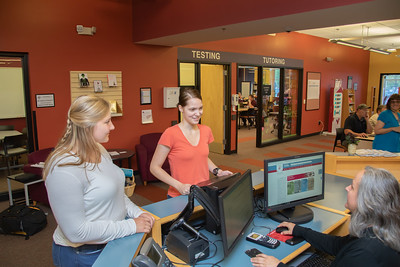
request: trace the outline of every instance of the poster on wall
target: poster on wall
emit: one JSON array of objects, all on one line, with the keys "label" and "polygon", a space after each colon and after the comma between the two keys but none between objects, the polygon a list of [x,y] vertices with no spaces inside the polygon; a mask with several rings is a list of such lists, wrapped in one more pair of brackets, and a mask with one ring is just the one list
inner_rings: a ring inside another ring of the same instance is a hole
[{"label": "poster on wall", "polygon": [[320,107],[320,91],[321,77],[321,73],[317,72],[307,72],[307,91],[306,106],[306,110],[318,110]]},{"label": "poster on wall", "polygon": [[88,77],[89,76],[85,73],[79,73],[79,77],[80,87],[88,87],[90,85]]}]

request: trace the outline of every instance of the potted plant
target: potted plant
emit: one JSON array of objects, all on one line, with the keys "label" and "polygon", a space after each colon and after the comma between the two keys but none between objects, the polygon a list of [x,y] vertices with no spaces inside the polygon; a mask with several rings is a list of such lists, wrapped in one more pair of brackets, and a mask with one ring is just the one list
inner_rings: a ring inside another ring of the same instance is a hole
[{"label": "potted plant", "polygon": [[356,149],[359,142],[359,139],[358,139],[354,136],[351,134],[347,134],[345,138],[346,141],[348,145],[348,151],[349,155],[354,155],[356,153]]}]

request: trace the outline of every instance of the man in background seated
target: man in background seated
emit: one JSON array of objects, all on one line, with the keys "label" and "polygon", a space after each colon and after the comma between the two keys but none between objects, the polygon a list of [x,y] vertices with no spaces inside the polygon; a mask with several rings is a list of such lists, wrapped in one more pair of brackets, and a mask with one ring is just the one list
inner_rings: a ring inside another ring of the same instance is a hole
[{"label": "man in background seated", "polygon": [[[371,134],[372,132],[372,127],[369,121],[369,117],[368,110],[371,108],[365,104],[360,104],[357,108],[356,112],[348,117],[345,121],[344,126],[344,134],[346,135],[350,134],[354,136],[355,137],[368,137],[367,134]],[[342,140],[342,145],[347,145],[347,143],[344,136]]]},{"label": "man in background seated", "polygon": [[[354,267],[375,266],[399,266],[400,260],[400,189],[399,184],[395,177],[388,171],[367,166],[364,170],[360,171],[352,181],[352,184],[346,187],[347,195],[347,200],[345,207],[351,211],[351,218],[349,228],[349,235],[345,236],[334,236],[317,232],[307,228],[287,222],[283,222],[278,226],[283,226],[288,229],[280,233],[286,235],[301,236],[315,248],[336,257],[331,266],[350,266]],[[263,254],[259,254],[251,259],[253,266],[258,267],[280,267],[287,266],[274,257]]]},{"label": "man in background seated", "polygon": [[[257,102],[254,97],[253,95],[249,95],[248,100],[248,110],[242,115],[249,116],[255,116],[256,114],[255,108],[257,107]],[[250,118],[247,119],[250,126],[252,126],[254,122],[254,119]],[[242,118],[242,120],[245,127],[246,125],[246,118]]]},{"label": "man in background seated", "polygon": [[386,105],[379,105],[376,110],[376,113],[370,117],[369,121],[371,125],[373,131],[374,133],[374,129],[376,125],[377,121],[378,118],[380,113],[385,110],[386,110]]}]

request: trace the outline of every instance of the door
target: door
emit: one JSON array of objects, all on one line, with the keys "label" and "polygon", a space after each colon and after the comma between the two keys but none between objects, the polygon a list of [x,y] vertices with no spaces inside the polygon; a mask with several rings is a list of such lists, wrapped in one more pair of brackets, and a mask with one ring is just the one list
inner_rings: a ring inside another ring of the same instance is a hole
[{"label": "door", "polygon": [[278,133],[281,126],[279,121],[280,99],[280,68],[270,68],[262,67],[262,87],[260,92],[262,96],[262,121],[264,125],[261,130],[261,143],[266,144],[271,142],[275,142],[279,137]]},{"label": "door", "polygon": [[299,70],[295,69],[284,69],[284,80],[285,80],[283,96],[283,138],[293,137],[297,135],[297,128],[299,97],[298,98],[299,92]]},{"label": "door", "polygon": [[211,128],[214,138],[214,142],[209,145],[210,152],[224,154],[224,140],[225,132],[224,134],[225,111],[225,100],[224,96],[225,88],[224,65],[202,64],[200,66],[200,90],[203,101],[203,115],[200,123],[206,125]]},{"label": "door", "polygon": [[280,142],[296,137],[300,134],[300,123],[301,101],[300,94],[301,96],[301,82],[302,70],[296,69],[285,69],[262,67],[262,88],[259,93],[262,100],[262,115],[261,122],[265,123],[261,129],[261,142],[257,142],[257,147],[268,145]]}]

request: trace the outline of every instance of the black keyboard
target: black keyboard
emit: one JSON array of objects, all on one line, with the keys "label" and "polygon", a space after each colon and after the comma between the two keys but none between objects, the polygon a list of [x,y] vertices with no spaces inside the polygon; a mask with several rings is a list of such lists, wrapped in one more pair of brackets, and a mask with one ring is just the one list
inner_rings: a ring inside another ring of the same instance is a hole
[{"label": "black keyboard", "polygon": [[334,259],[334,257],[319,251],[317,251],[308,258],[298,265],[297,267],[326,267],[330,266]]}]

